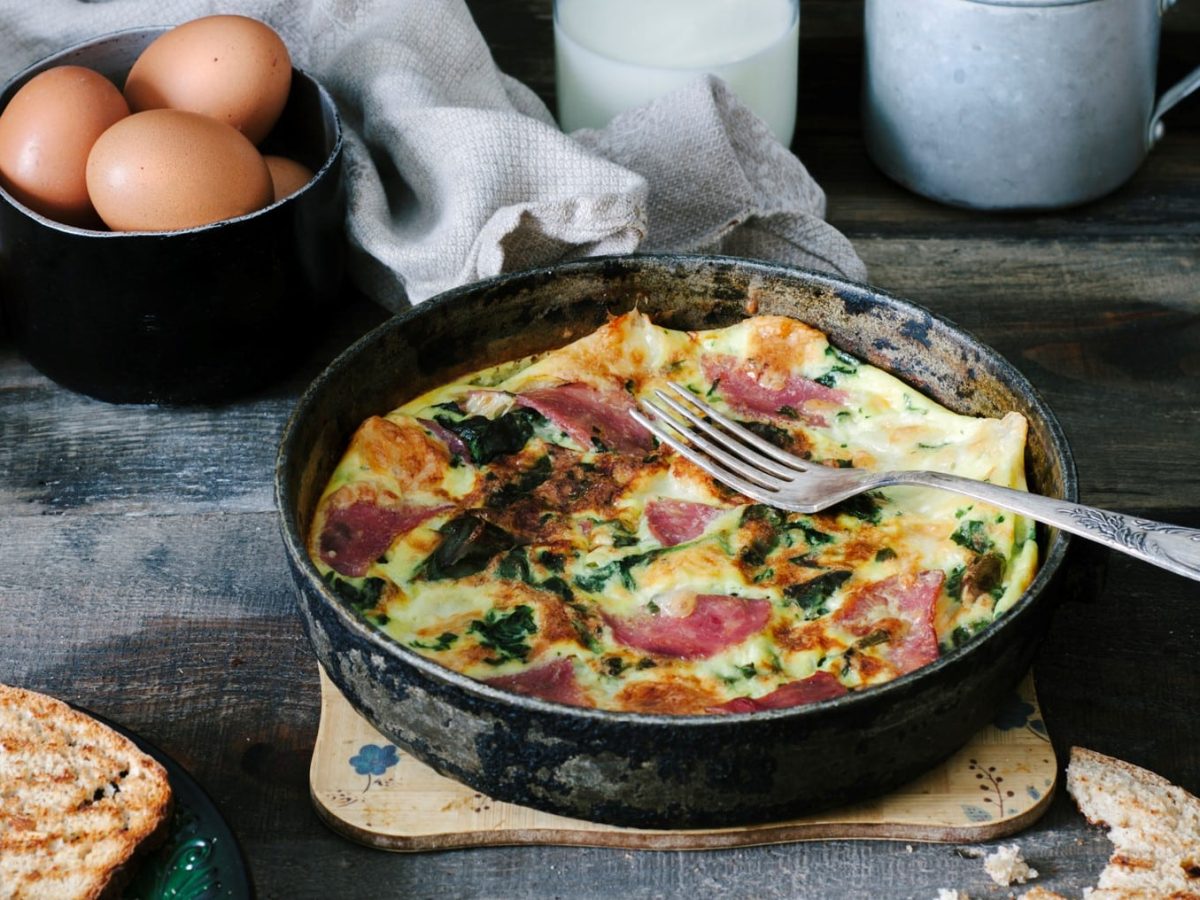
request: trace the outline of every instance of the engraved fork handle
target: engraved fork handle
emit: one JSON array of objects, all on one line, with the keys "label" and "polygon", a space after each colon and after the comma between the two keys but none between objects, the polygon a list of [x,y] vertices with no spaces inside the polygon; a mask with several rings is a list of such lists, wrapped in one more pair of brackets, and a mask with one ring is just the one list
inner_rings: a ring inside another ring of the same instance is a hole
[{"label": "engraved fork handle", "polygon": [[1134,517],[947,474],[927,471],[890,472],[876,484],[912,484],[938,488],[969,496],[1023,515],[1128,554],[1182,576],[1200,581],[1200,530]]}]

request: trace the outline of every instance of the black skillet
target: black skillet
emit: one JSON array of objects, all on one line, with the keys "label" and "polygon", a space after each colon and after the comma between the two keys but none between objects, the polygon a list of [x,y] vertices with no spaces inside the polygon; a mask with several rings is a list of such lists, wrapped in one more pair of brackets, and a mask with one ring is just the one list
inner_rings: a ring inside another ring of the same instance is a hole
[{"label": "black skillet", "polygon": [[990,716],[1026,672],[1066,575],[1067,535],[1039,529],[1042,566],[1028,591],[993,627],[929,665],[885,685],[810,706],[733,716],[674,716],[616,713],[569,707],[488,687],[422,657],[381,633],[324,586],[306,553],[305,539],[315,502],[359,422],[463,373],[568,342],[636,304],[661,325],[689,329],[723,326],[754,312],[793,315],[825,331],[838,346],[895,374],[952,409],[989,416],[1016,409],[1030,419],[1027,471],[1033,490],[1077,500],[1074,463],[1058,422],[1025,378],[996,353],[942,318],[878,290],[789,267],[718,257],[635,256],[586,260],[502,277],[452,290],[381,325],[341,355],[304,393],[283,437],[276,474],[277,503],[303,621],[319,661],[354,707],[383,733],[435,769],[493,797],[569,816],[628,826],[663,828],[719,826],[786,819],[886,791],[916,776],[961,746]]}]

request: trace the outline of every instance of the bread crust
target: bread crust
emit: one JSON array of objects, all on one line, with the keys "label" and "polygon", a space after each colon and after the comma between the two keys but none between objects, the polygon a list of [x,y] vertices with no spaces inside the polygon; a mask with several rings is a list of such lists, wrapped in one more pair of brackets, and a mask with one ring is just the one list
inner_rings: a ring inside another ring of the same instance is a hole
[{"label": "bread crust", "polygon": [[1172,898],[1176,900],[1200,900],[1200,799],[1151,771],[1085,748],[1073,747],[1067,772],[1067,788],[1089,823],[1108,827],[1114,851],[1098,882],[1098,888],[1090,893],[1092,900],[1140,897]]},{"label": "bread crust", "polygon": [[117,896],[133,873],[134,858],[165,838],[169,830],[173,800],[166,769],[127,738],[56,698],[0,683],[0,898],[96,898]]}]

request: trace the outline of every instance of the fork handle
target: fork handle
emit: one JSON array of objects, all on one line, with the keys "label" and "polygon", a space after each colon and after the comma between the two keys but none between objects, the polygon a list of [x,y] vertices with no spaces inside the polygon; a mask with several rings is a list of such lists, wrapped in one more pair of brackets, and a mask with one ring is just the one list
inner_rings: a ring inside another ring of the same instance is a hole
[{"label": "fork handle", "polygon": [[947,474],[934,472],[896,472],[893,484],[915,484],[943,489],[975,498],[1097,542],[1183,576],[1200,581],[1200,530],[1134,517]]}]

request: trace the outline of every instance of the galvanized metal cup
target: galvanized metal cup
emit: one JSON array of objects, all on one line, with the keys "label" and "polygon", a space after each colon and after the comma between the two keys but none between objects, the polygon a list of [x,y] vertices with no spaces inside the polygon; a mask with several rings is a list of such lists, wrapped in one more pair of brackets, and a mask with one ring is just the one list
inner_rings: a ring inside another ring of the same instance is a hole
[{"label": "galvanized metal cup", "polygon": [[1200,85],[1200,67],[1156,99],[1156,72],[1162,14],[1175,0],[921,0],[867,0],[865,9],[864,124],[868,153],[884,173],[913,191],[947,204],[991,210],[1046,209],[1074,205],[1100,197],[1126,182],[1162,133],[1162,115]]}]

